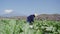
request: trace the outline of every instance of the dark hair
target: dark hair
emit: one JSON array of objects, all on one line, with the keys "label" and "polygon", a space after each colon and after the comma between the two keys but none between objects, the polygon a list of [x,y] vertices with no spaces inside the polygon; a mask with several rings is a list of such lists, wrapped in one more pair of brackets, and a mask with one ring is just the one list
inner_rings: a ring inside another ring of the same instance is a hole
[{"label": "dark hair", "polygon": [[33,16],[35,17],[34,13]]}]

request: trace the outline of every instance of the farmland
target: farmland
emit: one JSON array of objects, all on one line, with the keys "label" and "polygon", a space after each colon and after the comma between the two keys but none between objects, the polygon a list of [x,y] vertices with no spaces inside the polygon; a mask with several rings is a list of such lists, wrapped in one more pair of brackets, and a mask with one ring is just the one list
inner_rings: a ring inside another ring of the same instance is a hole
[{"label": "farmland", "polygon": [[34,27],[32,28],[29,27],[29,24],[25,21],[27,20],[22,20],[10,19],[3,19],[1,20],[0,21],[0,34],[60,34],[60,21],[53,21],[47,20],[49,21],[45,20],[35,20],[33,24]]}]

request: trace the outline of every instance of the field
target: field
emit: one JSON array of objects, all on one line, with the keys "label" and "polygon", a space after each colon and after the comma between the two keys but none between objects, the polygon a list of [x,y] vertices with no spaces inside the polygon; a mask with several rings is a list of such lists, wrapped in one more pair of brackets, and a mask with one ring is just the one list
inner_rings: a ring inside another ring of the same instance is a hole
[{"label": "field", "polygon": [[4,20],[0,20],[0,34],[60,34],[60,21],[49,21],[45,20],[41,21],[39,20],[35,20],[35,22],[33,24],[34,27],[32,28],[28,27],[30,26],[25,20],[21,20],[9,19],[2,19]]}]

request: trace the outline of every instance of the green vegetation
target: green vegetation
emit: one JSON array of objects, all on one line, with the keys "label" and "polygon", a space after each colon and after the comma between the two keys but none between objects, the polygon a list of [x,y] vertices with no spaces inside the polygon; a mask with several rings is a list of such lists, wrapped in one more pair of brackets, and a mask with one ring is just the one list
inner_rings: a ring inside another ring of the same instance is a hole
[{"label": "green vegetation", "polygon": [[46,21],[48,20],[41,21],[35,20],[34,24],[33,25],[34,27],[32,29],[30,28],[28,23],[24,20],[18,20],[10,19],[6,19],[4,20],[0,20],[0,34],[60,34],[60,21]]}]

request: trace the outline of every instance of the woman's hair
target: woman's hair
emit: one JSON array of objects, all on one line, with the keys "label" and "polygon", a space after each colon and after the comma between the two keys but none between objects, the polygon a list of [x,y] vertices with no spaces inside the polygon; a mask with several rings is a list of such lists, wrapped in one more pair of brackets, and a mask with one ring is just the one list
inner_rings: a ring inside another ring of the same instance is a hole
[{"label": "woman's hair", "polygon": [[34,13],[33,16],[35,17]]}]

